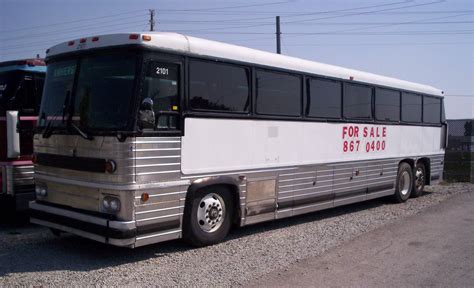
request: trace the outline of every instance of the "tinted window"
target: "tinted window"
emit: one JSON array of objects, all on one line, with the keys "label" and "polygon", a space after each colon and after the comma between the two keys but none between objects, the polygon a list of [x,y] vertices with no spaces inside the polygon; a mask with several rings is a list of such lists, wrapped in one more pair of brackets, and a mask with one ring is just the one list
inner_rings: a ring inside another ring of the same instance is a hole
[{"label": "tinted window", "polygon": [[326,118],[340,118],[341,114],[341,105],[342,87],[342,83],[337,81],[321,79],[308,79],[308,91],[309,95],[308,99],[307,114],[308,116]]},{"label": "tinted window", "polygon": [[256,110],[258,114],[277,115],[299,116],[301,114],[302,88],[301,78],[297,76],[282,73],[263,71],[257,71],[257,91]]},{"label": "tinted window", "polygon": [[134,81],[136,72],[135,67],[136,63],[135,56],[130,54],[111,54],[109,55],[101,55],[86,57],[81,60],[80,69],[76,87],[75,96],[74,113],[80,125],[86,128],[97,129],[124,129],[131,119],[130,115],[134,93]]},{"label": "tinted window", "polygon": [[249,109],[249,98],[250,93],[249,84],[249,70],[245,68],[231,65],[192,60],[190,63],[190,89],[189,104],[192,109],[223,111],[247,112]]},{"label": "tinted window", "polygon": [[372,88],[367,86],[358,85],[352,84],[346,84],[344,91],[344,98],[343,102],[344,110],[344,117],[348,118],[359,119],[372,119],[372,111],[371,107],[372,97]]},{"label": "tinted window", "polygon": [[12,72],[8,72],[4,74],[0,74],[0,110],[2,114],[7,110],[19,110],[22,116],[29,115],[38,115],[39,107],[43,90],[44,75],[36,73],[25,73],[21,71],[14,71]]},{"label": "tinted window", "polygon": [[412,93],[402,93],[402,121],[410,122],[414,122],[418,123],[421,122],[422,110],[422,99],[421,95],[414,94]]},{"label": "tinted window", "polygon": [[46,116],[58,116],[62,115],[63,106],[69,103],[68,100],[72,95],[72,90],[77,64],[77,60],[70,60],[72,61],[55,62],[48,65],[44,94],[41,104],[39,123],[40,126],[46,125]]},{"label": "tinted window", "polygon": [[441,118],[441,99],[437,98],[429,97],[424,97],[423,102],[423,122],[428,123],[440,123],[441,121],[440,116]]},{"label": "tinted window", "polygon": [[[139,119],[139,123],[142,129],[150,128],[157,129],[162,129],[177,128],[178,120],[177,114],[180,110],[179,103],[179,65],[157,61],[150,61],[147,65],[147,71],[144,80]],[[174,113],[166,113],[168,112],[176,112]]]},{"label": "tinted window", "polygon": [[442,123],[446,122],[445,110],[444,101],[443,99],[442,103],[441,118]]},{"label": "tinted window", "polygon": [[377,120],[388,121],[399,121],[400,117],[400,92],[394,90],[382,89],[377,88],[375,96],[375,115]]}]

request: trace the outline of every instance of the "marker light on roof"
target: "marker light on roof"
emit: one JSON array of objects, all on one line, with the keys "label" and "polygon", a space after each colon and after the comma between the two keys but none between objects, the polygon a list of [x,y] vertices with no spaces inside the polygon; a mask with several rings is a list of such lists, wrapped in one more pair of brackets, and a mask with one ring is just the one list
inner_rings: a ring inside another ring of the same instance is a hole
[{"label": "marker light on roof", "polygon": [[92,40],[92,42],[95,42],[99,40],[99,37],[93,37]]},{"label": "marker light on roof", "polygon": [[86,38],[81,38],[80,41],[80,43],[85,43],[86,42]]},{"label": "marker light on roof", "polygon": [[142,40],[147,41],[151,41],[151,36],[147,35],[142,35]]},{"label": "marker light on roof", "polygon": [[68,44],[68,46],[70,46],[74,45],[74,41],[69,41]]},{"label": "marker light on roof", "polygon": [[355,79],[353,78],[355,77],[351,76],[349,78],[351,81]]},{"label": "marker light on roof", "polygon": [[130,34],[129,37],[129,39],[134,40],[135,40],[139,38],[139,35],[137,34]]}]

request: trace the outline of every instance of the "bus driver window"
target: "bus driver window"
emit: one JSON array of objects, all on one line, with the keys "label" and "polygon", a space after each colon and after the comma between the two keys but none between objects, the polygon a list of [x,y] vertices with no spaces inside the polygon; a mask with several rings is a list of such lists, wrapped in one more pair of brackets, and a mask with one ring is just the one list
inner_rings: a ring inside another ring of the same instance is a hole
[{"label": "bus driver window", "polygon": [[[178,111],[179,105],[179,88],[178,84],[179,74],[179,66],[176,64],[154,61],[150,61],[147,65],[147,69],[144,81],[144,86],[142,97],[142,105],[145,100],[151,103],[152,109],[155,115],[154,125],[155,130],[176,130],[178,126],[179,115]],[[140,118],[142,113],[140,109]],[[150,127],[142,127],[146,129]]]}]

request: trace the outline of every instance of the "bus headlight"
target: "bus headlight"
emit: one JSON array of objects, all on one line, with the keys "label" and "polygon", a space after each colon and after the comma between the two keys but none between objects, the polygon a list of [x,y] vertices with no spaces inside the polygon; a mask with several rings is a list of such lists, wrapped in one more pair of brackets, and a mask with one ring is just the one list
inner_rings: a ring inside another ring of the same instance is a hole
[{"label": "bus headlight", "polygon": [[114,197],[107,196],[103,198],[102,203],[103,208],[109,212],[113,212],[114,213],[119,212],[121,207],[121,203],[119,199]]},{"label": "bus headlight", "polygon": [[40,183],[36,183],[35,187],[35,191],[36,195],[38,198],[42,198],[47,196],[47,188],[46,184]]}]

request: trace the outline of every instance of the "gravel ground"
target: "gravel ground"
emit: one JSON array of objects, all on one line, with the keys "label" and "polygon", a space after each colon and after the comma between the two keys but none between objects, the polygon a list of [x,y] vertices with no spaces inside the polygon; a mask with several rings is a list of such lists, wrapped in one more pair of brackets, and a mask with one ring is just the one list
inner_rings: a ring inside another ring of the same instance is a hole
[{"label": "gravel ground", "polygon": [[244,285],[247,281],[312,256],[316,256],[329,249],[362,234],[402,218],[418,213],[426,208],[437,204],[455,194],[461,193],[474,192],[474,185],[466,183],[451,184],[428,187],[425,195],[402,204],[392,204],[386,199],[378,199],[366,202],[281,220],[234,229],[226,242],[209,247],[193,249],[178,241],[172,241],[131,250],[112,247],[70,235],[65,235],[58,238],[51,235],[47,229],[32,226],[14,227],[0,224],[0,286],[62,286],[66,285],[82,286],[86,285],[111,286],[121,285],[136,286],[199,286],[210,285],[217,286]]}]

